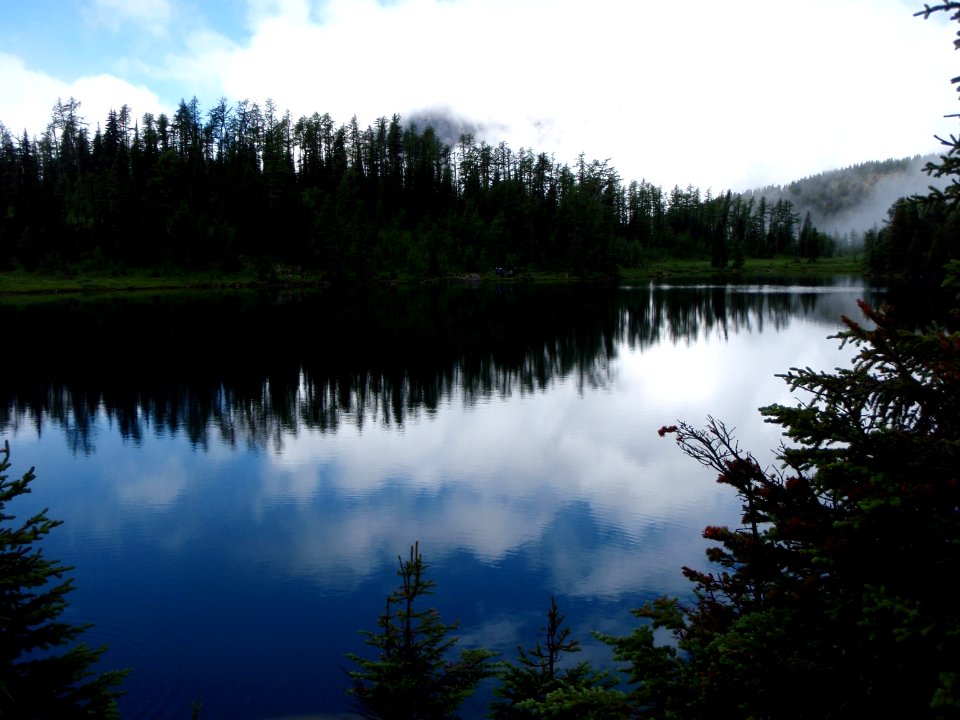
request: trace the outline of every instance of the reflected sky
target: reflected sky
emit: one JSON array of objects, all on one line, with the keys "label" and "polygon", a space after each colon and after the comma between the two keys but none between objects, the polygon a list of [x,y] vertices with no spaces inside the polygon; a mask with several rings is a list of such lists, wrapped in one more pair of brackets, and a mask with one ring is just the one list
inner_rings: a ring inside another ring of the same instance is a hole
[{"label": "reflected sky", "polygon": [[[76,567],[77,586],[68,620],[95,623],[89,642],[109,642],[108,666],[134,666],[123,707],[126,717],[183,717],[198,696],[212,717],[256,718],[344,710],[342,653],[364,651],[356,630],[371,628],[394,581],[395,559],[417,539],[439,585],[435,603],[447,619],[461,618],[463,643],[485,644],[512,655],[517,641],[532,645],[552,593],[581,641],[593,630],[623,634],[632,625],[628,610],[656,594],[689,592],[679,567],[705,565],[700,531],[708,524],[737,523],[738,500],[655,430],[678,419],[700,422],[711,413],[735,428],[742,445],[767,464],[780,440],[779,429],[761,422],[758,406],[795,401],[776,374],[796,365],[827,369],[847,364],[852,352],[825,338],[840,329],[839,312],[854,313],[858,287],[775,290],[791,302],[770,301],[769,289],[647,288],[603,297],[599,331],[577,318],[572,330],[594,338],[584,349],[555,352],[548,365],[554,369],[532,386],[503,371],[485,386],[463,367],[473,355],[438,372],[443,390],[432,403],[409,403],[401,424],[369,403],[341,404],[336,427],[313,422],[302,413],[310,383],[327,382],[305,361],[288,381],[289,418],[271,423],[267,442],[226,442],[218,429],[198,446],[184,427],[127,435],[102,402],[89,405],[87,451],[79,453],[47,406],[20,405],[4,425],[15,471],[37,465],[35,491],[13,510],[21,515],[42,507],[66,521],[45,542],[45,552]],[[546,332],[531,347],[570,346],[572,341]],[[592,660],[609,661],[606,650],[586,641]],[[521,357],[509,367],[537,364]]]}]

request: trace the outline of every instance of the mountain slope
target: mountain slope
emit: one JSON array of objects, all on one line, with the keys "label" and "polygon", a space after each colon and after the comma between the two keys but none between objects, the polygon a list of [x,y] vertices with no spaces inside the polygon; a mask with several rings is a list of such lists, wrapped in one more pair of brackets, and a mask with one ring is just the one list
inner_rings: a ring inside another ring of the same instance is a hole
[{"label": "mountain slope", "polygon": [[766,197],[768,204],[779,199],[789,200],[803,217],[809,210],[814,224],[819,230],[856,241],[866,230],[883,224],[890,206],[899,198],[916,194],[926,194],[930,186],[942,183],[923,172],[926,162],[939,160],[936,154],[880,161],[871,161],[801,179],[784,186],[768,186],[744,192],[745,197]]}]

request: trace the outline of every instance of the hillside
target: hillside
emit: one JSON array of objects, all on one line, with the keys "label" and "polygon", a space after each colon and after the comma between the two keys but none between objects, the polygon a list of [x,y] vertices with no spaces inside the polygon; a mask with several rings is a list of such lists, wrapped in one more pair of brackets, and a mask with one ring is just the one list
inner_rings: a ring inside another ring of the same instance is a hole
[{"label": "hillside", "polygon": [[939,182],[922,172],[926,163],[939,159],[936,154],[880,161],[871,161],[836,170],[828,171],[798,180],[784,186],[770,186],[754,189],[744,193],[744,197],[766,197],[768,204],[779,199],[789,200],[802,217],[809,211],[814,225],[823,232],[858,243],[865,231],[882,225],[892,204],[899,198],[916,194],[926,194],[930,186]]}]

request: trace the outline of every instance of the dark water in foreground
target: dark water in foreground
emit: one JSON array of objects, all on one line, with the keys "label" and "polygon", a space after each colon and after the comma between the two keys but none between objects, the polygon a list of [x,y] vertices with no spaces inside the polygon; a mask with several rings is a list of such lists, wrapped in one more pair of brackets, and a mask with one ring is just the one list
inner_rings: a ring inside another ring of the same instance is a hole
[{"label": "dark water in foreground", "polygon": [[[188,718],[192,699],[203,701],[202,718],[260,718],[346,711],[343,653],[364,651],[359,629],[371,629],[395,580],[396,558],[417,539],[438,585],[434,603],[446,620],[461,619],[461,645],[486,645],[515,660],[515,644],[533,645],[552,594],[593,662],[609,665],[609,651],[589,639],[590,630],[625,634],[633,624],[629,610],[655,594],[687,592],[679,567],[705,564],[700,530],[707,524],[736,523],[737,500],[655,430],[679,418],[699,423],[710,413],[737,427],[741,443],[766,461],[780,440],[777,428],[761,423],[758,406],[793,400],[776,374],[798,365],[827,369],[846,364],[851,353],[825,337],[837,331],[841,312],[859,318],[854,300],[878,294],[848,280],[813,287],[768,285],[613,288],[547,287],[413,288],[334,293],[164,295],[0,304],[0,321],[14,343],[0,396],[0,437],[10,440],[14,473],[37,466],[33,494],[7,509],[21,516],[44,506],[65,522],[44,542],[45,552],[77,568],[68,621],[96,624],[86,637],[89,644],[109,643],[106,667],[133,667],[121,708],[126,718]],[[469,711],[482,715],[482,698]]]}]

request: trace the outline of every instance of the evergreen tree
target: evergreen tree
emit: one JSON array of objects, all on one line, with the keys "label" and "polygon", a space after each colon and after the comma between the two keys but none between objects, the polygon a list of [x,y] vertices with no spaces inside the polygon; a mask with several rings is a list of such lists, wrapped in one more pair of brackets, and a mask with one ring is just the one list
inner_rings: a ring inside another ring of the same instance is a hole
[{"label": "evergreen tree", "polygon": [[730,191],[716,201],[720,206],[718,216],[714,223],[710,236],[711,250],[711,266],[715,268],[724,268],[728,265],[729,251],[727,237],[729,225],[729,218],[732,193]]},{"label": "evergreen tree", "polygon": [[618,680],[609,673],[596,673],[587,662],[580,662],[568,667],[561,664],[563,654],[581,652],[579,641],[569,639],[571,630],[563,624],[564,616],[559,613],[555,598],[551,598],[551,606],[547,614],[547,624],[543,629],[544,645],[538,643],[529,652],[518,644],[518,664],[504,662],[498,675],[501,683],[494,691],[495,696],[502,699],[492,702],[490,717],[496,720],[543,717],[566,718],[618,718],[627,717],[623,694],[615,689]]},{"label": "evergreen tree", "polygon": [[782,425],[791,443],[778,451],[783,470],[765,470],[739,445],[724,425],[711,419],[704,430],[685,424],[661,428],[660,435],[675,434],[682,452],[718,473],[718,480],[735,488],[744,506],[740,528],[707,527],[703,537],[718,543],[707,555],[718,566],[712,573],[683,568],[695,587],[695,602],[689,607],[667,597],[641,608],[636,615],[676,634],[677,647],[655,644],[652,628],[646,624],[628,637],[611,639],[617,659],[629,662],[634,704],[650,716],[791,718],[956,717],[960,707],[960,609],[941,583],[960,571],[960,484],[960,336],[935,327],[922,334],[899,327],[888,310],[875,310],[861,303],[872,330],[848,319],[840,340],[861,348],[851,367],[831,373],[795,368],[783,376],[792,389],[804,391],[796,406],[774,405],[761,410],[767,421]]},{"label": "evergreen tree", "polygon": [[432,593],[435,583],[425,578],[426,566],[416,544],[411,547],[408,561],[398,557],[401,585],[387,597],[385,611],[378,619],[379,632],[365,631],[366,643],[377,650],[376,659],[368,659],[352,653],[346,656],[360,668],[349,672],[352,684],[347,693],[356,699],[356,709],[362,717],[381,720],[440,720],[457,717],[457,710],[483,679],[491,674],[489,660],[494,654],[483,648],[463,650],[455,661],[449,656],[458,639],[450,634],[458,625],[443,623],[436,609],[420,609],[418,601]]},{"label": "evergreen tree", "polygon": [[[644,182],[624,186],[612,165],[580,156],[573,168],[525,148],[516,153],[503,142],[493,145],[464,133],[452,149],[434,127],[402,126],[398,115],[362,130],[355,118],[338,128],[328,114],[293,119],[268,100],[263,108],[245,99],[230,107],[223,97],[203,116],[198,99],[182,100],[173,116],[145,114],[139,127],[124,104],[89,136],[76,100],[56,104],[51,122],[39,140],[18,140],[0,129],[0,264],[59,270],[150,268],[156,271],[257,269],[265,279],[281,265],[292,271],[309,267],[334,280],[413,275],[444,275],[519,266],[608,278],[659,255],[710,259],[718,267],[743,264],[743,257],[770,255],[792,244],[797,219],[779,203],[770,213],[762,202],[755,217],[738,216],[740,196],[676,187],[668,199],[661,189]],[[939,258],[951,244],[949,234],[940,240]]]},{"label": "evergreen tree", "polygon": [[[931,162],[926,165],[925,172],[932,177],[949,179],[949,183],[943,191],[932,188],[929,198],[936,202],[946,202],[953,208],[960,204],[960,136],[952,135],[947,138],[936,137],[945,149],[944,154],[940,156],[939,162]],[[960,2],[950,1],[933,5],[925,4],[924,10],[915,14],[926,19],[936,12],[950,12],[950,19],[956,22],[960,22]],[[955,49],[960,48],[960,32],[958,32],[958,39],[954,41]],[[960,76],[951,78],[951,83],[960,85]]]},{"label": "evergreen tree", "polygon": [[820,257],[820,239],[819,234],[814,227],[811,220],[811,213],[808,211],[805,216],[798,240],[798,253],[800,257],[814,263]]},{"label": "evergreen tree", "polygon": [[84,644],[75,642],[88,626],[71,625],[59,619],[67,606],[66,596],[74,588],[72,579],[66,577],[71,568],[46,558],[34,545],[62,522],[49,519],[45,510],[18,524],[12,523],[17,517],[6,513],[6,505],[19,496],[30,492],[29,484],[36,478],[32,468],[19,479],[8,480],[9,444],[5,441],[0,462],[0,613],[0,717],[22,720],[72,718],[117,718],[116,697],[120,694],[117,689],[127,672],[113,671],[97,674],[93,668],[106,648],[93,649]]}]

